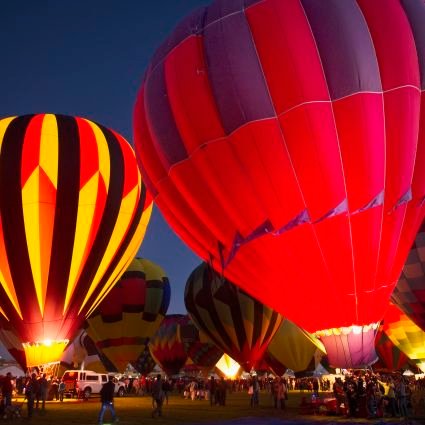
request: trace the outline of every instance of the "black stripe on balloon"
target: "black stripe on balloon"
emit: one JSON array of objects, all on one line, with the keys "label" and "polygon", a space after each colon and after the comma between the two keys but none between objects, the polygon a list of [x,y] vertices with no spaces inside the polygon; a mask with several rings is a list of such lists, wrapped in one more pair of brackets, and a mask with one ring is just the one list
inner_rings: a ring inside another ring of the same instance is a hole
[{"label": "black stripe on balloon", "polygon": [[[104,275],[101,279],[99,284],[93,293],[85,307],[85,312],[89,309],[110,277],[113,275],[116,270],[119,263],[126,252],[129,246],[133,239],[134,235],[141,220],[144,209],[144,201],[146,200],[139,196],[139,200],[135,210],[135,213],[133,217],[126,235],[122,241],[113,258]],[[107,129],[103,127],[104,133],[108,132],[108,138],[114,138],[116,142],[114,134]],[[121,175],[124,176],[124,170],[121,170]],[[122,160],[122,154],[121,157]]]},{"label": "black stripe on balloon", "polygon": [[[227,305],[231,313],[233,323],[233,327],[238,343],[238,350],[242,352],[247,341],[247,337],[242,314],[240,298],[242,294],[240,293],[238,288],[225,279],[212,296],[226,305]],[[249,302],[255,301],[249,296]],[[216,273],[214,278],[218,278]]]},{"label": "black stripe on balloon", "polygon": [[130,270],[125,272],[124,273],[119,282],[126,279],[130,279],[134,278],[146,280],[145,272],[138,270]]},{"label": "black stripe on balloon", "polygon": [[[50,265],[46,297],[45,312],[44,318],[55,319],[64,318],[63,311],[73,253],[75,232],[78,212],[80,181],[80,140],[78,127],[75,117],[56,115],[58,130],[58,175],[56,199],[56,207],[54,221],[54,227]],[[76,330],[82,323],[73,318],[75,323],[72,330]],[[69,338],[73,335],[61,335],[62,338]]]},{"label": "black stripe on balloon", "polygon": [[[264,309],[264,305],[255,299],[249,297],[253,299],[254,305],[253,329],[252,340],[252,346],[255,346],[259,342],[258,346],[260,349],[264,340],[260,340],[261,336],[261,332],[264,325],[264,319],[263,315]],[[271,327],[269,322],[268,329]]]},{"label": "black stripe on balloon", "polygon": [[[187,309],[196,325],[206,333],[215,344],[223,349],[223,351],[235,353],[239,352],[239,348],[235,346],[232,340],[227,333],[215,308],[212,296],[212,290],[211,286],[212,278],[212,274],[209,267],[204,262],[193,271],[188,280],[186,288],[185,303]],[[202,318],[202,314],[198,311],[198,306],[206,310],[215,327],[216,334],[220,336],[221,341],[215,336],[214,332],[208,328]],[[200,287],[195,296],[195,285]]]},{"label": "black stripe on balloon", "polygon": [[[23,212],[21,180],[21,163],[23,146],[26,130],[34,115],[27,115],[18,117],[11,121],[4,134],[0,158],[0,213],[6,253],[13,282],[21,310],[26,321],[38,323],[41,319],[31,268],[26,237]],[[24,333],[24,326],[2,285],[0,285],[0,300],[1,306],[9,318],[16,326],[19,333]]]},{"label": "black stripe on balloon", "polygon": [[282,316],[278,313],[276,311],[272,311],[272,314],[269,323],[269,325],[263,339],[263,342],[266,342],[270,340],[274,336],[275,326],[278,320],[280,321],[282,320]]},{"label": "black stripe on balloon", "polygon": [[[78,313],[82,303],[93,280],[107,248],[109,242],[117,220],[123,194],[125,165],[123,156],[119,142],[111,131],[100,125],[95,124],[100,128],[104,135],[107,142],[110,162],[110,180],[105,207],[98,231],[91,250],[76,286],[74,294],[71,301],[70,310],[74,314]],[[91,307],[91,303],[99,293],[105,280],[103,278],[83,310],[83,314]]]}]

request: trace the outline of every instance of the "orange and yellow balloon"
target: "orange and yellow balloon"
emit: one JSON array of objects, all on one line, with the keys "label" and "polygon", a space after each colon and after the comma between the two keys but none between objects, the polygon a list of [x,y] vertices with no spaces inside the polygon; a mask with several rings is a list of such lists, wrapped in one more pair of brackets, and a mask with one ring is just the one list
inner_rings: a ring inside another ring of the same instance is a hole
[{"label": "orange and yellow balloon", "polygon": [[144,187],[132,148],[124,138],[115,132],[87,119],[61,115],[37,114],[0,119],[0,306],[2,315],[15,327],[25,349],[27,366],[31,366],[58,361],[68,341],[89,314],[112,287],[135,255],[143,239],[152,209],[152,202]]}]

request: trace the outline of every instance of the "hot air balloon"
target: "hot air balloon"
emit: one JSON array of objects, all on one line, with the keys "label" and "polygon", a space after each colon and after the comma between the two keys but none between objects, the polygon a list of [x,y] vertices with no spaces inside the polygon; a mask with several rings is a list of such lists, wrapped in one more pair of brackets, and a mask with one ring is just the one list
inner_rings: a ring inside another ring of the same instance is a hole
[{"label": "hot air balloon", "polygon": [[167,311],[170,300],[170,285],[163,269],[155,263],[143,258],[135,258],[116,284],[86,321],[87,325],[86,330],[88,334],[95,342],[98,349],[106,355],[120,372],[124,372],[128,364],[136,361],[148,342],[158,329]]},{"label": "hot air balloon", "polygon": [[307,370],[312,363],[313,365],[313,371],[320,361],[322,356],[326,353],[324,346],[320,341],[312,335],[297,326],[289,320],[284,320],[268,346],[265,356],[265,360],[273,370],[276,373],[280,376],[284,374],[287,368],[291,369],[295,372],[299,372]]},{"label": "hot air balloon", "polygon": [[241,365],[248,372],[259,365],[270,341],[283,321],[282,316],[264,305],[219,275],[204,262],[191,273],[186,284],[185,293],[185,304],[190,317],[199,329],[206,334],[213,343]]},{"label": "hot air balloon", "polygon": [[61,366],[67,369],[84,369],[93,371],[98,373],[115,372],[119,372],[108,358],[101,352],[97,348],[94,342],[83,328],[81,329],[74,338],[67,346],[61,358]]},{"label": "hot air balloon", "polygon": [[163,370],[169,376],[177,374],[187,361],[188,357],[181,339],[180,328],[181,326],[185,326],[189,323],[189,319],[188,315],[174,314],[172,315],[167,315],[162,322],[158,330],[150,340],[148,345],[153,359]]},{"label": "hot air balloon", "polygon": [[395,304],[414,322],[425,332],[425,222],[424,220],[412,246],[400,277],[392,295],[391,300]]},{"label": "hot air balloon", "polygon": [[138,357],[135,361],[131,362],[131,364],[137,372],[143,375],[147,375],[152,372],[156,365],[156,361],[152,358],[148,345],[146,345],[143,350],[143,351]]},{"label": "hot air balloon", "polygon": [[394,345],[404,353],[425,373],[425,332],[420,328],[411,320],[396,306],[390,303],[388,310],[385,315],[382,324],[383,330]]},{"label": "hot air balloon", "polygon": [[0,297],[1,313],[15,329],[24,346],[27,367],[58,361],[68,341],[114,284],[136,253],[142,240],[151,214],[152,204],[142,183],[133,150],[123,137],[113,131],[86,119],[61,115],[39,114],[0,119]]},{"label": "hot air balloon", "polygon": [[373,366],[374,370],[384,370],[387,372],[392,372],[397,370],[409,368],[411,363],[407,355],[402,352],[388,337],[384,332],[382,326],[381,326],[376,337],[376,342],[375,346],[379,359]]},{"label": "hot air balloon", "polygon": [[421,0],[391,0],[384,2],[364,0],[331,1],[301,0],[216,0],[209,6],[198,9],[180,23],[153,56],[136,101],[133,120],[136,154],[153,197],[168,223],[193,251],[249,294],[307,330],[327,335],[325,345],[343,348],[346,340],[358,344],[349,358],[332,360],[333,352],[327,347],[330,362],[341,367],[365,366],[377,359],[373,349],[375,333],[425,210],[425,108],[421,107],[425,82],[425,3]]},{"label": "hot air balloon", "polygon": [[193,365],[206,375],[217,363],[223,354],[223,351],[219,348],[209,339],[205,333],[200,331],[190,319],[189,324],[180,326],[180,337],[183,343],[186,352]]}]

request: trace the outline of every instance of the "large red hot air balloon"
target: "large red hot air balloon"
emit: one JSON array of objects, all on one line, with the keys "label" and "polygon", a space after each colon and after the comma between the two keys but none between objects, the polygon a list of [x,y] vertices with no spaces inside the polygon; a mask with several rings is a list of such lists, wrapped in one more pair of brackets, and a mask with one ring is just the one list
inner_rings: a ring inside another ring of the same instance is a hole
[{"label": "large red hot air balloon", "polygon": [[136,253],[143,238],[153,205],[143,186],[133,150],[123,137],[113,131],[86,119],[52,114],[40,114],[6,118],[0,122],[0,311],[14,327],[24,346],[27,366],[58,361],[68,341],[82,324],[85,318],[112,287]]},{"label": "large red hot air balloon", "polygon": [[[366,365],[374,361],[373,340],[413,238],[425,212],[425,108],[421,106],[425,84],[425,3],[421,0],[327,0],[216,0],[209,6],[197,10],[177,27],[153,56],[136,101],[134,123],[136,153],[148,186],[168,223],[196,253],[255,298],[278,311],[309,332],[323,331],[331,364],[346,367]],[[337,358],[334,363],[332,345],[342,352],[347,344],[355,349],[349,359]]]},{"label": "large red hot air balloon", "polygon": [[184,301],[189,315],[198,328],[207,335],[213,343],[241,365],[247,372],[258,367],[270,342],[279,328],[283,320],[282,316],[252,297],[230,282],[219,275],[205,263],[201,263],[190,275],[186,284]]}]

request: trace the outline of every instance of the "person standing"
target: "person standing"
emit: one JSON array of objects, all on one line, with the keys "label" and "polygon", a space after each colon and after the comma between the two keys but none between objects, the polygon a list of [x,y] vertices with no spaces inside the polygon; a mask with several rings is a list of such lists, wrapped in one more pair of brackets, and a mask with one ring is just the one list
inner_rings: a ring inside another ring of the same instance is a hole
[{"label": "person standing", "polygon": [[58,389],[59,399],[60,402],[63,402],[64,396],[64,394],[66,387],[65,383],[62,378],[59,383]]},{"label": "person standing", "polygon": [[164,395],[162,379],[160,374],[158,374],[156,379],[152,386],[152,395],[154,408],[152,412],[152,418],[155,418],[155,415],[162,416],[162,407],[164,399]]},{"label": "person standing", "polygon": [[2,393],[4,400],[4,407],[6,407],[11,406],[12,402],[13,384],[12,380],[12,376],[10,372],[6,373],[6,377],[3,382],[2,389]]},{"label": "person standing", "polygon": [[31,378],[28,379],[25,388],[25,396],[27,400],[27,404],[28,416],[29,419],[32,418],[34,406],[34,402],[36,397],[36,395],[38,392],[38,384],[37,375],[34,373],[32,373]]},{"label": "person standing", "polygon": [[46,374],[44,372],[39,379],[39,397],[37,397],[37,403],[36,407],[38,410],[39,400],[40,398],[41,400],[42,411],[44,414],[45,408],[45,404],[47,397],[49,385],[49,383],[46,378]]},{"label": "person standing", "polygon": [[100,425],[103,423],[103,419],[106,409],[109,409],[111,412],[113,422],[117,422],[119,421],[116,415],[116,412],[114,406],[114,401],[115,385],[113,381],[113,376],[109,376],[109,379],[107,383],[103,384],[102,388],[100,392],[101,400],[101,408],[99,412],[98,419],[98,424]]}]

